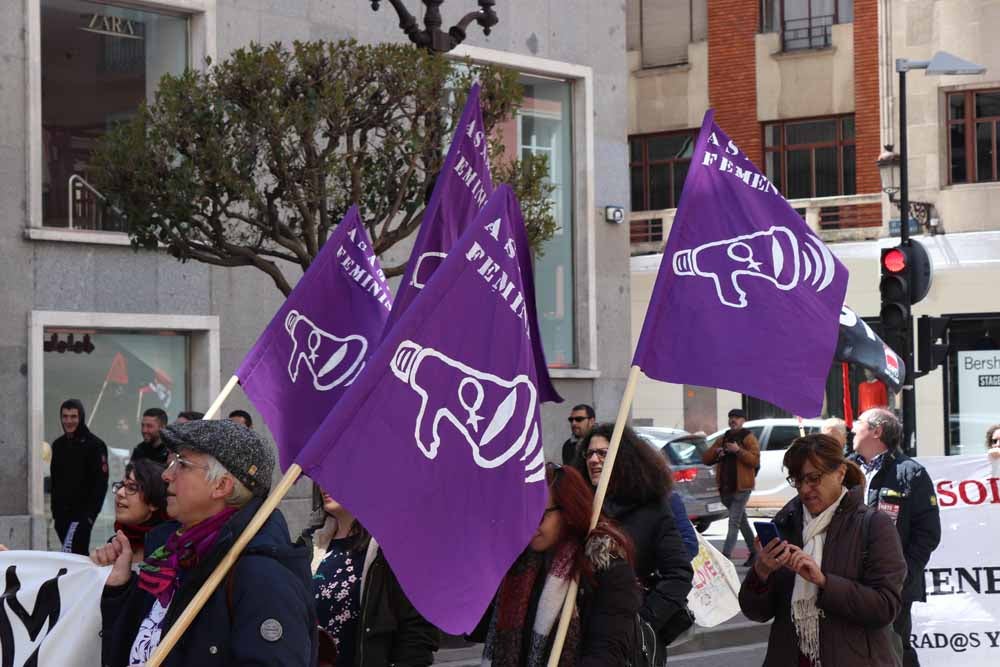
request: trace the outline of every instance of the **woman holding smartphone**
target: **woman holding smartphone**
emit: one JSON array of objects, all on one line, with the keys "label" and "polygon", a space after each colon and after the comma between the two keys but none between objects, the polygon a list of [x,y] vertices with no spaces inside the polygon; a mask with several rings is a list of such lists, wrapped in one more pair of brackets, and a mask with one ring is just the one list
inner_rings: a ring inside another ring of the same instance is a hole
[{"label": "woman holding smartphone", "polygon": [[748,618],[761,622],[773,620],[764,667],[807,667],[900,666],[901,652],[891,625],[901,605],[901,590],[907,569],[897,533],[890,517],[870,508],[863,502],[864,476],[856,464],[846,460],[836,439],[816,433],[793,441],[782,461],[798,494],[773,519],[780,536],[763,545],[756,541],[759,556],[742,585],[739,597],[742,611]]}]

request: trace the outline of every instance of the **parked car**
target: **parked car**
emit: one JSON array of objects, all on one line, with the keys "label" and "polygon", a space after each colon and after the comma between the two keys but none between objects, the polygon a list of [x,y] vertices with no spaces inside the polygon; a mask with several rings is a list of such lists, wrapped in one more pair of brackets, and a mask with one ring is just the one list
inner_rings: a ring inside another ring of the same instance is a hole
[{"label": "parked car", "polygon": [[[794,497],[796,492],[787,482],[787,471],[782,464],[785,451],[794,439],[800,437],[800,423],[796,418],[771,418],[744,422],[744,427],[752,432],[759,442],[761,451],[760,468],[756,478],[756,488],[752,493],[747,506],[747,514],[751,516],[772,516]],[[819,432],[823,420],[817,419],[804,419],[801,424],[806,434]],[[708,436],[706,441],[710,444],[725,433],[725,428]]]},{"label": "parked car", "polygon": [[706,531],[711,523],[719,519],[728,517],[728,511],[722,503],[719,497],[714,468],[703,464],[701,460],[702,454],[708,447],[704,435],[695,435],[676,429],[649,427],[638,427],[635,431],[652,446],[664,455],[671,467],[674,481],[674,489],[682,498],[689,518],[700,533]]}]

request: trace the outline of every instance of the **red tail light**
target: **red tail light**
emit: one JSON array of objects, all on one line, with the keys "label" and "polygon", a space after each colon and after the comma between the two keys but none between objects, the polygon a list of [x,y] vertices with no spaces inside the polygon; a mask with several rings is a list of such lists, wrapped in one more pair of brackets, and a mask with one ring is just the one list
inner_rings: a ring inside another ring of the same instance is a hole
[{"label": "red tail light", "polygon": [[694,480],[697,475],[697,468],[690,468],[686,469],[673,471],[673,477],[675,482],[689,482]]}]

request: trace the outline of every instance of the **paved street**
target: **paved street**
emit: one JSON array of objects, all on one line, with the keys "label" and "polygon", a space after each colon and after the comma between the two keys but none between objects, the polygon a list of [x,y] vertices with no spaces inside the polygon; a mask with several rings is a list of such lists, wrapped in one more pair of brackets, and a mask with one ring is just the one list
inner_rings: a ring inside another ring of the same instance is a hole
[{"label": "paved street", "polygon": [[[692,634],[673,645],[669,653],[669,665],[683,667],[756,667],[762,663],[765,655],[769,626],[750,621],[740,615],[714,628],[696,628]],[[472,667],[480,664],[482,645],[460,645],[459,640],[452,640],[449,644],[455,648],[444,648],[437,653],[435,664],[445,667]],[[704,534],[717,548],[721,549],[727,529],[727,521],[716,521]],[[742,563],[747,558],[747,552],[741,538],[733,554],[736,564]],[[747,573],[743,567],[737,567],[741,579]]]}]

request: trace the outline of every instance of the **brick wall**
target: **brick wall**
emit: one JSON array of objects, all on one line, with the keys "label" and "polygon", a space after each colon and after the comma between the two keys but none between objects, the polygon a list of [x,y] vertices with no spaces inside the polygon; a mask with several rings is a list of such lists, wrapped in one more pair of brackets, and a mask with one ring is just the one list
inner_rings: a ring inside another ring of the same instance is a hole
[{"label": "brick wall", "polygon": [[[758,166],[762,166],[762,146],[761,127],[757,119],[755,37],[759,24],[759,2],[752,0],[708,0],[708,58],[709,102],[716,111],[715,120],[720,126]],[[875,103],[877,112],[877,79]],[[876,117],[876,134],[878,130],[878,122]]]},{"label": "brick wall", "polygon": [[878,21],[878,3],[874,0],[854,0],[854,35],[855,116],[856,138],[856,185],[858,194],[877,192],[881,190],[880,177],[876,162],[881,151],[880,138],[879,56]]}]

